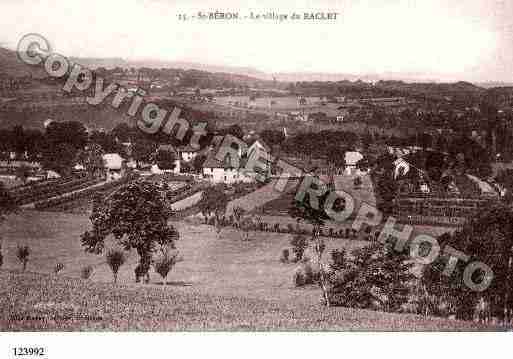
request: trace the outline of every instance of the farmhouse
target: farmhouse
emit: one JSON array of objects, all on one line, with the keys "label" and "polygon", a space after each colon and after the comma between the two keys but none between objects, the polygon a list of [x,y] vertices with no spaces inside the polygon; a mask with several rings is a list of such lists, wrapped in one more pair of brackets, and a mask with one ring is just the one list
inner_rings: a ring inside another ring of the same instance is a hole
[{"label": "farmhouse", "polygon": [[363,155],[359,152],[355,151],[349,151],[345,152],[345,168],[344,173],[347,175],[351,175],[355,174],[359,175],[360,171],[357,167],[357,163],[361,160],[363,159]]},{"label": "farmhouse", "polygon": [[199,151],[199,148],[195,148],[189,144],[187,145],[179,148],[178,151],[182,160],[186,162],[189,162],[193,160],[197,155]]},{"label": "farmhouse", "polygon": [[106,174],[107,181],[117,180],[123,177],[125,173],[126,167],[126,160],[117,153],[109,153],[102,156],[104,163]]},{"label": "farmhouse", "polygon": [[[255,155],[260,157],[270,154],[269,148],[262,140],[257,140],[251,145],[246,153],[238,152],[238,166],[234,168],[230,154],[227,154],[224,160],[219,160],[216,156],[217,151],[211,148],[203,165],[203,177],[215,183],[224,183],[228,184],[240,182],[255,182],[256,173],[246,170],[246,166],[248,159]],[[219,145],[220,141],[216,141]]]},{"label": "farmhouse", "polygon": [[215,156],[215,151],[210,151],[203,165],[203,177],[215,183],[232,183],[239,182],[239,169],[232,167],[231,161],[228,154],[224,161],[219,161]]}]

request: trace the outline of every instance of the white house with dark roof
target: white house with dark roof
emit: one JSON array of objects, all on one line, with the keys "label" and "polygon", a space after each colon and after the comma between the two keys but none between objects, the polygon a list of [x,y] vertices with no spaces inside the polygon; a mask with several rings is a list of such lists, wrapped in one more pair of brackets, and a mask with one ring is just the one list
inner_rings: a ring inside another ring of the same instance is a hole
[{"label": "white house with dark roof", "polygon": [[355,174],[360,175],[363,173],[357,168],[357,163],[364,158],[363,157],[363,156],[360,152],[356,151],[346,151],[344,156],[345,164],[345,168],[344,173],[347,175],[351,175]]},{"label": "white house with dark roof", "polygon": [[178,148],[178,151],[182,160],[186,162],[190,162],[191,161],[198,155],[199,149],[194,147],[189,144],[188,145]]},{"label": "white house with dark roof", "polygon": [[[215,151],[210,151],[207,156],[206,160],[203,164],[203,177],[215,183],[234,183],[240,181],[239,172],[239,168],[233,167],[229,158],[229,154],[224,160],[218,160],[215,155]],[[239,160],[239,166],[240,164],[240,158]]]},{"label": "white house with dark roof", "polygon": [[108,181],[120,179],[124,175],[126,168],[126,160],[117,153],[109,153],[102,156],[104,162],[104,166],[106,171],[106,176]]}]

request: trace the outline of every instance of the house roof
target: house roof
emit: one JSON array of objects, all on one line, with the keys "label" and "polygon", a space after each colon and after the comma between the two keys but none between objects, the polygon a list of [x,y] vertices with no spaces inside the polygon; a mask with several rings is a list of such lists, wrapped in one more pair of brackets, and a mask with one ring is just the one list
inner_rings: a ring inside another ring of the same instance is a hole
[{"label": "house roof", "polygon": [[176,156],[177,152],[174,146],[170,145],[166,145],[160,144],[156,152],[161,151],[171,152],[174,153]]},{"label": "house roof", "polygon": [[115,153],[111,153],[107,154],[104,154],[102,157],[104,161],[105,165],[105,168],[113,170],[120,170],[122,167],[125,160],[125,159],[120,156],[119,154]]},{"label": "house roof", "polygon": [[346,152],[345,153],[345,161],[346,165],[356,165],[356,163],[362,159],[363,159],[363,155],[359,152],[355,151],[348,151]]},{"label": "house roof", "polygon": [[251,143],[250,148],[255,145],[259,145],[267,152],[271,152],[271,147],[265,143],[262,139],[257,139]]},{"label": "house roof", "polygon": [[178,149],[179,152],[197,152],[201,149],[199,147],[197,148],[194,147],[189,144],[186,145],[179,148]]},{"label": "house roof", "polygon": [[[202,167],[205,168],[219,168],[228,169],[233,168],[230,163],[229,157],[228,153],[224,161],[220,160],[217,159],[215,155],[216,151],[211,151],[207,156],[207,157]],[[239,166],[241,165],[241,161],[239,159]]]}]

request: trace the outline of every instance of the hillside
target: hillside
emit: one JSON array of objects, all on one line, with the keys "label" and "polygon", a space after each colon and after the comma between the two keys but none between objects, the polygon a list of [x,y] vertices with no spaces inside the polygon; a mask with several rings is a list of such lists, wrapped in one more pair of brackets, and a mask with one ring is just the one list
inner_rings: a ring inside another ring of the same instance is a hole
[{"label": "hillside", "polygon": [[0,76],[19,77],[24,77],[28,76],[34,78],[43,78],[47,77],[44,71],[40,68],[35,66],[31,66],[23,63],[22,61],[18,59],[17,54],[13,51],[0,47]]},{"label": "hillside", "polygon": [[29,273],[22,274],[10,271],[0,271],[0,330],[7,331],[48,330],[99,330],[116,331],[139,330],[163,331],[182,330],[345,330],[412,331],[457,331],[482,330],[487,328],[475,323],[444,320],[410,315],[400,315],[345,308],[326,308],[316,304],[279,303],[272,301],[249,299],[242,297],[225,297],[182,291],[175,288],[171,290],[156,286],[137,286],[104,284],[58,276]]}]

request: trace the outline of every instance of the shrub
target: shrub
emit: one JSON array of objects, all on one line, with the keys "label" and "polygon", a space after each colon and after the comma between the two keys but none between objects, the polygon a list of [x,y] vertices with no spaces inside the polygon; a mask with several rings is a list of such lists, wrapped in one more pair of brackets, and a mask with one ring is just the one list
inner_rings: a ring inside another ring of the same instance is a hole
[{"label": "shrub", "polygon": [[2,267],[3,263],[3,256],[1,250],[0,252],[0,269]]},{"label": "shrub", "polygon": [[81,278],[84,279],[89,279],[91,276],[94,270],[92,266],[90,265],[88,266],[86,266],[81,269]]},{"label": "shrub", "polygon": [[166,283],[168,274],[177,262],[177,253],[170,254],[167,250],[162,255],[155,260],[153,264],[156,273],[157,273],[162,277],[164,286]]},{"label": "shrub", "polygon": [[342,255],[339,251],[335,256],[341,268],[334,271],[328,278],[330,282],[329,289],[330,304],[358,308],[380,310],[391,312],[398,312],[411,296],[411,283],[414,278],[411,269],[412,264],[407,262],[409,255],[396,252],[391,244],[384,245],[376,243],[353,251],[351,257],[344,257],[342,263]]},{"label": "shrub", "polygon": [[293,282],[296,288],[297,287],[301,287],[305,285],[305,278],[302,272],[298,270],[298,271],[295,272],[293,278]]},{"label": "shrub", "polygon": [[362,184],[362,181],[360,177],[356,177],[354,180],[354,186],[355,188],[359,188]]},{"label": "shrub", "polygon": [[116,249],[112,249],[107,252],[106,256],[106,260],[113,273],[114,279],[114,283],[117,283],[117,278],[118,272],[120,267],[125,263],[126,259],[124,252],[120,250]]},{"label": "shrub", "polygon": [[288,223],[287,226],[288,233],[294,233],[294,226],[292,224]]},{"label": "shrub", "polygon": [[289,256],[290,254],[289,249],[283,249],[282,252],[280,259],[281,262],[283,263],[287,263],[289,260]]},{"label": "shrub", "polygon": [[57,274],[64,269],[64,264],[60,262],[58,263],[54,266],[54,273]]},{"label": "shrub", "polygon": [[18,246],[17,249],[16,253],[18,260],[22,263],[23,269],[24,272],[26,270],[26,266],[28,262],[30,253],[30,249],[29,246],[25,245],[26,246]]},{"label": "shrub", "polygon": [[343,249],[340,250],[336,249],[331,252],[332,265],[331,263],[331,269],[335,271],[340,270],[342,270],[345,266],[345,250]]},{"label": "shrub", "polygon": [[302,235],[298,234],[293,237],[290,242],[293,251],[295,255],[295,262],[300,261],[303,257],[304,252],[307,247],[308,247],[308,242],[306,237]]},{"label": "shrub", "polygon": [[305,280],[305,284],[313,284],[314,282],[314,271],[309,261],[305,261],[302,266],[302,269],[304,274]]},{"label": "shrub", "polygon": [[345,238],[350,238],[351,234],[351,229],[349,228],[345,228]]},{"label": "shrub", "polygon": [[139,263],[136,267],[134,271],[135,273],[135,282],[139,284],[141,277],[145,276],[144,282],[147,284],[150,280],[149,275],[149,271],[151,263],[151,257],[146,255],[142,257],[141,258]]}]

